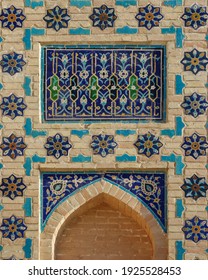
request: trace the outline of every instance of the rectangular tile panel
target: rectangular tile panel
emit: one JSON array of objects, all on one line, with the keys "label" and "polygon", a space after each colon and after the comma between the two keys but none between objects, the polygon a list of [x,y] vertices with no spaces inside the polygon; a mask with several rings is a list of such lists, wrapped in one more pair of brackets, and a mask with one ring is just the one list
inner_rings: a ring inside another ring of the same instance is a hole
[{"label": "rectangular tile panel", "polygon": [[42,97],[44,116],[44,121],[105,121],[134,120],[163,121],[165,117],[165,46],[88,46],[90,47],[82,46],[46,46],[42,48],[43,63],[42,66]]}]

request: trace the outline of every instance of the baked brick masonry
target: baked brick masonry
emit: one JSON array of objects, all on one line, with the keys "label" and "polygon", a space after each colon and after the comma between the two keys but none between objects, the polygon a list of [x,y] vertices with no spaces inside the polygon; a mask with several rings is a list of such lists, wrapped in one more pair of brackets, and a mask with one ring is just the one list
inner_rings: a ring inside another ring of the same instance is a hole
[{"label": "baked brick masonry", "polygon": [[207,195],[208,183],[207,86],[207,42],[208,2],[204,0],[195,1],[187,0],[156,1],[132,0],[18,0],[2,0],[0,4],[0,211],[0,259],[34,259],[168,259],[172,260],[189,259],[208,259],[208,210]]}]

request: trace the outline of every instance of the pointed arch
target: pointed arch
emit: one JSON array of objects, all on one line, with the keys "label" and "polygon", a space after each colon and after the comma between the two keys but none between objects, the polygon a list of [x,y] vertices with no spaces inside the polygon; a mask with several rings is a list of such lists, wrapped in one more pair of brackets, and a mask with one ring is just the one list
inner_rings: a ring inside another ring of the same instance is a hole
[{"label": "pointed arch", "polygon": [[55,246],[56,240],[60,233],[64,228],[65,222],[81,214],[101,201],[105,200],[110,206],[119,210],[132,218],[144,228],[150,238],[153,246],[153,259],[159,260],[160,259],[167,259],[167,235],[162,230],[160,226],[152,214],[140,201],[130,194],[110,183],[106,181],[99,181],[83,189],[71,196],[60,205],[55,210],[48,221],[44,230],[40,236],[40,254],[39,258],[42,260],[49,260],[54,259],[55,251]]}]

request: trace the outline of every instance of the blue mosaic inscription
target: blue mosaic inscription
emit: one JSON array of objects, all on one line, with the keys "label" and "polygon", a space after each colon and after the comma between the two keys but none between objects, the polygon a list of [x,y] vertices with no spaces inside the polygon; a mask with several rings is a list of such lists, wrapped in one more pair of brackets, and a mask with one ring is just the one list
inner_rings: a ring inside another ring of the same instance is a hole
[{"label": "blue mosaic inscription", "polygon": [[94,46],[88,47],[85,46],[73,48],[68,46],[43,47],[42,55],[44,56],[42,68],[42,82],[44,121],[76,121],[81,120],[85,121],[108,120],[112,121],[127,120],[148,120],[161,121],[164,119],[165,101],[165,46],[144,47],[130,46],[106,46],[102,47]]}]

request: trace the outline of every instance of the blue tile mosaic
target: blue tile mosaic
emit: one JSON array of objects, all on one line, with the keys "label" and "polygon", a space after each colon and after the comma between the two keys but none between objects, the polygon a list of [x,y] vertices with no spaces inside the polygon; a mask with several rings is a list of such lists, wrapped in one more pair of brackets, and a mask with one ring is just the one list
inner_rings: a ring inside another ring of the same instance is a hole
[{"label": "blue tile mosaic", "polygon": [[22,198],[24,190],[28,187],[24,184],[22,177],[16,177],[16,176],[12,174],[12,175],[6,178],[2,178],[2,182],[0,186],[0,191],[2,191],[2,196],[10,198],[12,200],[13,200],[17,197],[21,196]]},{"label": "blue tile mosaic", "polygon": [[164,145],[160,142],[159,137],[157,137],[149,132],[146,134],[142,135],[138,135],[138,139],[137,140],[134,144],[138,151],[138,154],[142,154],[148,157],[148,158],[155,154],[159,154],[159,149]]},{"label": "blue tile mosaic", "polygon": [[2,114],[9,117],[13,120],[14,119],[18,116],[22,116],[24,115],[24,111],[27,107],[25,103],[24,104],[24,99],[21,97],[17,97],[16,95],[12,94],[11,95],[7,97],[3,97],[2,103],[0,105],[0,109],[2,110]]},{"label": "blue tile mosaic", "polygon": [[160,12],[160,8],[158,7],[154,7],[153,5],[149,4],[145,7],[141,7],[139,8],[139,12],[136,16],[135,18],[138,20],[139,26],[140,27],[144,27],[149,30],[153,28],[154,27],[159,27],[159,22],[163,19],[163,15]]},{"label": "blue tile mosaic", "polygon": [[114,154],[114,150],[117,146],[117,144],[114,140],[114,136],[113,135],[109,135],[101,134],[99,135],[93,135],[92,138],[91,147],[93,150],[93,154],[95,155],[99,155],[103,157],[105,157],[109,154]]},{"label": "blue tile mosaic", "polygon": [[189,220],[185,220],[185,224],[182,229],[183,233],[184,231],[185,239],[190,240],[191,240],[196,243],[200,241],[201,240],[207,240],[208,242],[208,222],[207,220],[203,220],[196,216]]},{"label": "blue tile mosaic", "polygon": [[184,192],[185,193],[185,197],[189,198],[190,197],[196,200],[201,197],[206,197],[206,192],[208,189],[208,185],[206,182],[205,177],[198,177],[195,173],[193,176],[189,178],[185,178],[184,183],[181,187],[181,188]]},{"label": "blue tile mosaic", "polygon": [[42,52],[43,59],[42,70],[42,97],[44,116],[44,121],[97,121],[112,121],[129,120],[136,121],[140,120],[161,121],[165,120],[165,97],[166,91],[165,78],[166,74],[165,53],[165,46],[122,46],[78,46],[74,48],[73,46],[53,46],[43,47]]},{"label": "blue tile mosaic", "polygon": [[195,133],[190,136],[184,137],[184,142],[181,146],[185,151],[185,156],[190,156],[196,159],[200,156],[206,156],[206,149],[208,149],[208,144],[207,140],[205,136],[201,136]]},{"label": "blue tile mosaic", "polygon": [[200,6],[196,3],[189,7],[185,7],[184,12],[184,13],[181,17],[184,21],[185,27],[191,27],[196,30],[200,27],[202,27],[206,26],[206,23],[208,18],[208,14],[206,11],[206,7],[204,7]]},{"label": "blue tile mosaic", "polygon": [[56,31],[58,31],[63,28],[68,28],[68,23],[70,19],[70,17],[67,13],[67,9],[63,9],[58,6],[57,6],[52,9],[48,9],[46,14],[43,19],[44,19],[45,22],[46,20],[47,28],[51,28],[55,30]]},{"label": "blue tile mosaic", "polygon": [[16,240],[18,238],[24,238],[25,233],[23,233],[27,230],[27,226],[24,224],[24,220],[22,218],[18,218],[13,215],[9,218],[4,218],[0,227],[0,231],[2,232],[2,238],[8,238],[12,241]]},{"label": "blue tile mosaic", "polygon": [[3,152],[3,156],[8,156],[12,159],[16,159],[16,157],[25,155],[24,154],[24,151],[27,146],[24,142],[23,139],[23,137],[16,137],[13,133],[8,137],[3,137],[3,141],[1,145],[0,146],[0,150],[1,148]]},{"label": "blue tile mosaic", "polygon": [[69,143],[68,138],[67,136],[62,136],[61,134],[57,133],[56,135],[52,137],[50,135],[47,139],[47,141],[44,147],[47,151],[47,156],[53,156],[57,159],[58,159],[62,156],[67,156],[70,149],[71,149],[72,145]]},{"label": "blue tile mosaic", "polygon": [[184,57],[181,61],[181,62],[184,66],[184,71],[190,71],[194,74],[196,75],[198,72],[202,71],[206,71],[206,67],[208,63],[208,59],[205,51],[201,52],[196,49],[194,49],[190,52],[186,52],[184,53]]},{"label": "blue tile mosaic", "polygon": [[195,118],[196,118],[200,115],[204,114],[206,110],[208,107],[208,103],[206,100],[206,96],[200,95],[195,92],[190,96],[186,96],[184,97],[184,101],[181,105],[183,109],[184,107],[184,111],[186,115],[191,115]]},{"label": "blue tile mosaic", "polygon": [[21,72],[23,69],[23,67],[26,63],[23,58],[23,55],[15,52],[12,52],[8,54],[3,54],[2,56],[2,60],[0,61],[0,65],[2,68],[2,72],[8,73],[12,76],[16,74],[17,73]]},{"label": "blue tile mosaic", "polygon": [[55,209],[66,199],[78,191],[96,182],[103,180],[107,181],[111,183],[136,197],[150,210],[161,226],[166,231],[166,176],[164,172],[155,172],[151,173],[145,172],[124,172],[118,173],[114,172],[104,173],[87,172],[83,173],[81,172],[71,173],[42,173],[41,178],[41,228],[43,230],[48,220]]},{"label": "blue tile mosaic", "polygon": [[93,22],[93,27],[98,27],[102,30],[106,29],[108,27],[113,27],[114,25],[114,23],[117,18],[117,17],[115,14],[115,10],[114,8],[110,8],[107,6],[103,4],[103,5],[99,7],[93,8],[93,14],[89,17]]},{"label": "blue tile mosaic", "polygon": [[17,8],[12,5],[10,7],[6,9],[7,8],[2,9],[2,12],[0,16],[0,20],[2,25],[2,28],[7,28],[11,30],[12,31],[16,28],[22,28],[23,22],[26,18],[26,17],[23,13],[23,9],[21,9]]}]

